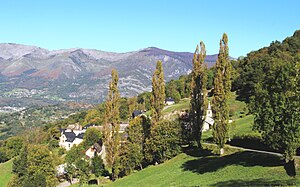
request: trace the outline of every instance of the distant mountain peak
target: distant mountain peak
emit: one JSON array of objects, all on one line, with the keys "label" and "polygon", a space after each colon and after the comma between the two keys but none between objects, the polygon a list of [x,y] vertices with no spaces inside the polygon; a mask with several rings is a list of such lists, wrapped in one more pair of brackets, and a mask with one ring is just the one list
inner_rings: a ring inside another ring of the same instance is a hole
[{"label": "distant mountain peak", "polygon": [[[7,95],[1,95],[1,93],[9,92],[16,88],[35,89],[44,98],[60,98],[60,100],[90,102],[99,102],[105,99],[107,92],[107,87],[110,77],[111,69],[114,68],[118,70],[120,80],[119,85],[120,91],[122,96],[131,96],[142,92],[151,90],[151,77],[155,69],[155,65],[157,60],[163,61],[165,75],[166,81],[179,78],[179,76],[190,73],[192,66],[193,53],[185,52],[175,52],[162,49],[155,47],[150,47],[136,51],[121,53],[109,52],[93,49],[76,48],[55,50],[48,50],[34,46],[30,46],[19,44],[0,44],[0,79],[3,86],[0,89],[0,97],[7,97]],[[217,55],[207,55],[206,62],[210,68],[215,62]],[[32,97],[40,97],[38,96],[29,96]]]}]

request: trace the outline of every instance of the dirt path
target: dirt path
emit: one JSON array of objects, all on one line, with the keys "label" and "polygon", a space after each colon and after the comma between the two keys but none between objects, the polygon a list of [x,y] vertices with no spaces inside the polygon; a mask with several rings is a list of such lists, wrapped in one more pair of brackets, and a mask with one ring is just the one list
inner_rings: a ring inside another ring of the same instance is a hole
[{"label": "dirt path", "polygon": [[[284,156],[280,153],[279,153],[267,151],[258,150],[245,148],[241,147],[233,146],[226,144],[226,146],[233,148],[240,149],[238,150],[248,151],[260,153],[269,154],[279,156]],[[215,145],[217,144],[209,143],[204,143],[202,144],[211,145]],[[300,156],[293,156],[296,158],[300,159]]]}]

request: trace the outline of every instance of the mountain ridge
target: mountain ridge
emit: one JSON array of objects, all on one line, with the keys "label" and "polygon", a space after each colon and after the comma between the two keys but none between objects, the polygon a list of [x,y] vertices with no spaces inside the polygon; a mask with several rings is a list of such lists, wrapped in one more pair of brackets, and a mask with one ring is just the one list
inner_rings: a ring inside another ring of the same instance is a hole
[{"label": "mountain ridge", "polygon": [[[157,59],[163,62],[166,81],[179,78],[179,76],[191,73],[193,53],[185,52],[175,52],[157,48],[158,47],[150,47],[134,51],[122,53],[108,52],[94,49],[74,48],[69,49],[49,50],[35,46],[29,46],[21,44],[9,43],[0,43],[0,91],[4,94],[0,94],[3,97],[15,97],[19,93],[15,93],[14,89],[38,90],[39,94],[29,94],[28,97],[49,98],[68,101],[76,101],[93,103],[105,100],[111,69],[114,68],[118,70],[120,79],[119,84],[121,95],[126,97],[135,95],[142,92],[151,90],[151,77],[154,71]],[[207,55],[206,63],[209,67],[213,66],[217,58],[217,55]]]}]

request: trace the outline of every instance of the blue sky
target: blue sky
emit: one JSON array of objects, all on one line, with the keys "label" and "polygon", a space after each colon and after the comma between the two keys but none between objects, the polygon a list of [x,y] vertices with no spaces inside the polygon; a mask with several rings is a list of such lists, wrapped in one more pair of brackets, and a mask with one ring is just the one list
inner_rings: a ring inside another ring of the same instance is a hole
[{"label": "blue sky", "polygon": [[147,1],[137,0],[52,0],[31,0],[0,0],[0,43],[18,43],[38,46],[49,49],[58,49],[79,47],[84,48],[90,48],[108,51],[123,52],[132,51],[152,46],[174,51],[183,51],[194,52],[196,46],[202,39],[206,45],[207,54],[213,54],[218,53],[219,41],[224,31],[228,34],[230,55],[234,57],[245,55],[249,52],[268,45],[275,40],[281,41],[286,37],[292,35],[295,30],[300,29],[300,0],[294,0],[218,0],[195,1],[191,0],[151,0]]}]

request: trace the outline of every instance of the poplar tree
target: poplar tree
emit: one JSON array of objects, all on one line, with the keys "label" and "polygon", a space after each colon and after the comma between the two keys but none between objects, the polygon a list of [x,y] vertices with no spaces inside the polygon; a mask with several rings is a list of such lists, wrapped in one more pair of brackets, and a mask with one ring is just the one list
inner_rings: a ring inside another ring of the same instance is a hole
[{"label": "poplar tree", "polygon": [[162,111],[164,106],[165,96],[165,88],[164,75],[163,70],[162,61],[157,61],[156,68],[156,69],[152,77],[152,89],[151,100],[152,120],[152,125],[156,125],[161,118],[162,116]]},{"label": "poplar tree", "polygon": [[119,135],[120,125],[119,102],[120,96],[118,88],[118,74],[117,70],[113,69],[111,74],[112,78],[111,82],[109,84],[109,88],[108,95],[105,106],[105,114],[104,137],[104,141],[106,148],[106,161],[108,166],[113,168],[112,169],[112,179],[114,180],[118,177],[119,169],[118,170],[119,166],[119,160],[118,155],[119,157],[120,137]]},{"label": "poplar tree", "polygon": [[202,134],[202,129],[205,118],[204,117],[206,109],[206,93],[207,95],[206,86],[207,79],[206,72],[206,67],[204,64],[205,59],[206,55],[206,52],[204,43],[201,40],[200,45],[200,53],[199,50],[199,46],[197,45],[193,60],[193,69],[191,74],[192,76],[191,90],[192,90],[190,105],[191,106],[190,115],[193,133],[193,137],[194,139],[197,143],[198,148],[201,148],[201,144],[200,142]]},{"label": "poplar tree", "polygon": [[214,91],[212,104],[214,117],[213,136],[220,150],[220,154],[222,155],[224,151],[224,146],[226,142],[226,138],[228,131],[229,112],[228,105],[228,98],[230,93],[231,87],[230,73],[231,69],[231,65],[229,59],[228,38],[226,33],[224,33],[220,42],[220,48],[218,56],[216,63],[214,83]]}]

